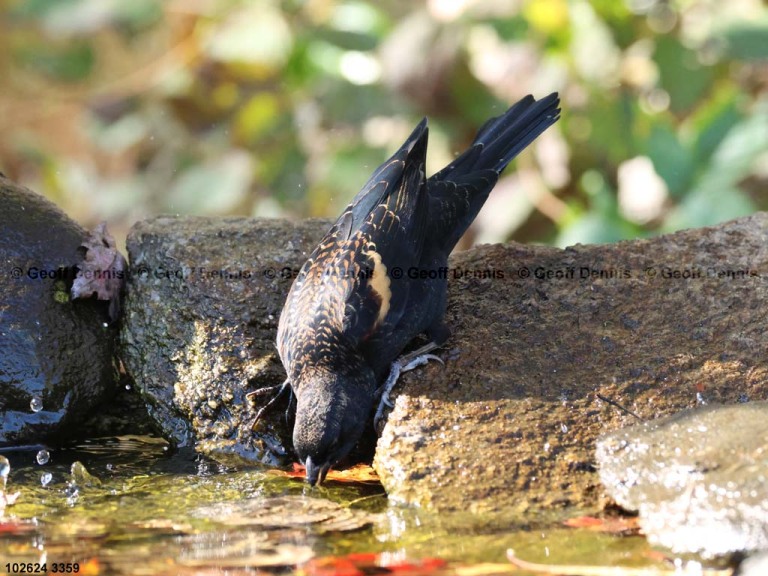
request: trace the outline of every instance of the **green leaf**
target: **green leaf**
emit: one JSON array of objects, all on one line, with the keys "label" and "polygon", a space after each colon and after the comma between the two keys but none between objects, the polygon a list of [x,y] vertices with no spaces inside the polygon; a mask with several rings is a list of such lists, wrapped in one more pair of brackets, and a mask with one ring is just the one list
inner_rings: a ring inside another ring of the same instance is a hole
[{"label": "green leaf", "polygon": [[732,24],[723,30],[721,37],[725,44],[727,57],[744,60],[760,60],[768,58],[768,16],[764,16],[762,19],[754,21],[744,21]]},{"label": "green leaf", "polygon": [[735,187],[727,187],[723,188],[709,183],[705,183],[701,187],[693,190],[686,196],[681,204],[671,211],[662,228],[663,231],[669,232],[685,228],[711,226],[736,218],[748,215],[755,212],[756,207],[748,197]]},{"label": "green leaf", "polygon": [[26,47],[17,53],[17,59],[26,67],[53,79],[70,82],[74,82],[82,80],[89,76],[95,64],[96,56],[89,41],[76,41],[63,46],[56,46],[52,44],[42,44]]},{"label": "green leaf", "polygon": [[590,212],[562,228],[553,244],[562,248],[580,243],[585,244],[595,244],[616,242],[631,236],[628,232],[626,225],[618,219],[608,218],[596,213]]},{"label": "green leaf", "polygon": [[757,159],[768,151],[768,105],[763,105],[756,114],[742,121],[730,130],[712,155],[708,164],[690,192],[664,223],[664,229],[673,230],[682,227],[703,226],[712,225],[754,212],[756,207],[749,197],[738,188],[740,182],[752,173]]},{"label": "green leaf", "polygon": [[702,66],[698,61],[696,54],[682,45],[678,40],[671,36],[663,36],[658,39],[654,59],[658,66],[660,75],[661,85],[670,95],[670,107],[674,113],[689,110],[699,101],[710,88],[714,80],[714,71],[712,67]]},{"label": "green leaf", "polygon": [[222,214],[234,209],[244,202],[253,179],[253,162],[249,154],[242,150],[232,149],[221,157],[203,164],[193,166],[184,171],[175,181],[166,195],[169,211],[185,214]]},{"label": "green leaf", "polygon": [[652,161],[655,170],[666,183],[671,195],[675,197],[680,197],[686,193],[693,178],[695,166],[694,160],[690,151],[679,139],[673,130],[669,126],[658,124],[653,126],[647,147],[648,155]]},{"label": "green leaf", "polygon": [[718,101],[706,106],[696,117],[694,125],[698,130],[698,135],[694,144],[694,153],[698,164],[702,164],[708,160],[732,128],[742,117],[737,107],[736,93],[732,93],[725,101]]}]

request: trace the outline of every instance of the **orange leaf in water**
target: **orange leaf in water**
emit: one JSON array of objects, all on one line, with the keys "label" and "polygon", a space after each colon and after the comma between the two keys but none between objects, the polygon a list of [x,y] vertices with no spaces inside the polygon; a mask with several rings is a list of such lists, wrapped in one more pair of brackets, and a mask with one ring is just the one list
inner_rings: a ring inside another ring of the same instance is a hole
[{"label": "orange leaf in water", "polygon": [[100,565],[98,559],[94,557],[83,563],[80,563],[79,569],[78,576],[98,576],[100,573]]},{"label": "orange leaf in water", "polygon": [[13,520],[15,519],[6,520],[0,519],[0,534],[8,534],[12,535],[34,531],[38,526],[36,522],[28,520]]},{"label": "orange leaf in water", "polygon": [[342,557],[326,557],[310,560],[296,572],[300,576],[362,576],[363,572],[350,559]]},{"label": "orange leaf in water", "polygon": [[[326,481],[333,481],[347,483],[380,483],[380,479],[373,468],[364,464],[358,464],[350,468],[343,470],[337,470],[331,469],[326,476]],[[306,475],[305,467],[298,463],[294,463],[291,471],[272,470],[271,473],[286,477],[303,479]]]},{"label": "orange leaf in water", "polygon": [[427,574],[441,569],[448,565],[446,561],[436,558],[428,558],[417,560],[411,560],[399,559],[388,554],[358,553],[340,557],[327,557],[314,559],[306,563],[298,572],[301,576],[361,576],[369,574],[396,574],[405,576],[409,574],[420,575]]}]

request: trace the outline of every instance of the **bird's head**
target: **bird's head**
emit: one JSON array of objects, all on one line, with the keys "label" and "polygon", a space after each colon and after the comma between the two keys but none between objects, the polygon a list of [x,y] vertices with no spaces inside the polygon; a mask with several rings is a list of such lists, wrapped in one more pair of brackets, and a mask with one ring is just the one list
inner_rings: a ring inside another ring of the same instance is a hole
[{"label": "bird's head", "polygon": [[311,485],[322,484],[330,467],[350,452],[362,435],[372,407],[375,389],[375,379],[370,369],[361,369],[350,375],[328,370],[314,369],[303,374],[300,382],[296,383],[297,408],[293,434],[293,444],[300,461],[305,465],[307,482]]}]

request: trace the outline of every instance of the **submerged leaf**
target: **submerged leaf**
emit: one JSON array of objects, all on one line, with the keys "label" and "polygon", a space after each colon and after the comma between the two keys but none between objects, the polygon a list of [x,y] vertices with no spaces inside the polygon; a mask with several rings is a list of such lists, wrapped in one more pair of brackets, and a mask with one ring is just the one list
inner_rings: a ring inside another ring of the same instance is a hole
[{"label": "submerged leaf", "polygon": [[[363,464],[359,464],[344,470],[335,470],[331,469],[326,476],[326,481],[333,481],[347,483],[380,484],[380,478],[374,469],[370,466]],[[273,470],[271,474],[293,478],[305,478],[306,474],[305,466],[297,463],[294,463],[291,471]]]},{"label": "submerged leaf", "polygon": [[447,561],[437,558],[427,558],[416,560],[399,559],[388,554],[358,553],[339,557],[331,556],[315,559],[305,564],[297,573],[301,576],[351,576],[388,573],[395,574],[426,574],[438,571],[446,567]]},{"label": "submerged leaf", "polygon": [[271,542],[266,533],[258,533],[241,531],[228,533],[213,533],[185,536],[182,541],[184,551],[177,561],[180,566],[227,568],[249,567],[258,568],[293,566],[309,561],[315,554],[310,546],[285,542]]},{"label": "submerged leaf", "polygon": [[276,528],[290,528],[300,526],[311,526],[321,533],[333,531],[347,531],[356,530],[372,524],[373,516],[360,511],[348,509],[326,499],[299,496],[284,496],[271,498],[257,498],[216,504],[197,508],[194,513],[196,516],[214,519],[219,523],[231,526],[258,526]]},{"label": "submerged leaf", "polygon": [[626,518],[620,517],[601,518],[586,516],[582,516],[568,519],[564,523],[567,527],[586,529],[591,531],[625,535],[633,535],[640,533],[640,529],[637,517],[630,517]]}]

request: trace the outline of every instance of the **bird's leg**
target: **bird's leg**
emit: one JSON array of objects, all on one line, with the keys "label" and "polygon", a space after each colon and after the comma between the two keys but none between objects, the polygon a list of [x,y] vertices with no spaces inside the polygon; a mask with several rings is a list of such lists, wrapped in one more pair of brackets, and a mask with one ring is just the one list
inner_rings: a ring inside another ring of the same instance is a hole
[{"label": "bird's leg", "polygon": [[282,384],[260,388],[246,394],[246,398],[249,402],[254,396],[258,396],[278,389],[277,392],[269,402],[260,408],[256,414],[250,426],[253,428],[260,418],[264,411],[272,405],[283,393],[290,385],[290,379],[286,379]]},{"label": "bird's leg", "polygon": [[401,374],[426,364],[431,360],[437,361],[441,364],[445,364],[440,357],[428,353],[441,346],[433,341],[429,343],[414,351],[399,358],[392,364],[390,372],[386,381],[376,392],[381,395],[379,404],[374,417],[374,425],[378,430],[378,425],[383,416],[384,408],[394,406],[390,400],[389,395]]}]

